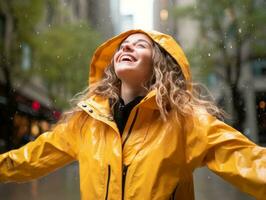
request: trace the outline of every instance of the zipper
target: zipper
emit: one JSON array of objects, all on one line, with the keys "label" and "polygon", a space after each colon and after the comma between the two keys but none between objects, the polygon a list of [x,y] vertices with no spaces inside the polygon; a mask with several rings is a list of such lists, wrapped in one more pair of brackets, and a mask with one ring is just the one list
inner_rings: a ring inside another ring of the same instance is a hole
[{"label": "zipper", "polygon": [[[127,165],[123,164],[122,171],[122,200],[124,200],[124,194],[125,196],[124,192],[125,194],[124,190],[125,190],[126,177],[129,165]],[[131,134],[133,127],[136,121],[137,116],[139,111],[139,109],[137,109],[132,122],[129,129],[128,133],[123,143],[122,144],[122,151],[124,147],[124,146],[128,139]]]},{"label": "zipper", "polygon": [[111,167],[112,166],[108,165],[108,174],[107,179],[106,192],[105,200],[109,199],[108,198],[109,186],[111,174]]},{"label": "zipper", "polygon": [[139,109],[138,108],[135,114],[132,122],[128,133],[123,143],[122,144],[122,148],[123,150],[124,146],[128,139],[132,131],[134,124],[135,124]]},{"label": "zipper", "polygon": [[124,194],[125,186],[126,178],[128,167],[128,165],[123,165],[122,174],[122,200],[124,200]]},{"label": "zipper", "polygon": [[170,200],[175,200],[175,196],[177,188],[177,185],[174,189],[174,190],[171,195]]}]

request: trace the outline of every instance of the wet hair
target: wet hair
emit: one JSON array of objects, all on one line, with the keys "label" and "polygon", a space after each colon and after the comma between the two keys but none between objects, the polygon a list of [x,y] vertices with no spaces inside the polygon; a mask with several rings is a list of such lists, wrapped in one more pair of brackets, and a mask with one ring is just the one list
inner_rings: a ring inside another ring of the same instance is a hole
[{"label": "wet hair", "polygon": [[[220,118],[222,118],[224,114],[215,104],[208,90],[202,85],[193,83],[186,80],[179,65],[173,57],[158,44],[153,41],[153,51],[152,55],[153,65],[153,71],[150,79],[142,85],[147,91],[147,93],[153,90],[156,90],[156,102],[160,112],[160,115],[165,121],[171,112],[175,112],[179,117],[186,118],[186,116],[192,116],[195,110],[201,108],[207,111],[211,114]],[[110,99],[111,105],[113,107],[120,97],[120,92],[121,82],[118,78],[115,73],[113,59],[110,64],[105,68],[102,79],[88,87],[86,90],[80,93],[72,100],[75,104],[94,95],[98,95]],[[81,109],[77,107],[68,113],[70,114]]]}]

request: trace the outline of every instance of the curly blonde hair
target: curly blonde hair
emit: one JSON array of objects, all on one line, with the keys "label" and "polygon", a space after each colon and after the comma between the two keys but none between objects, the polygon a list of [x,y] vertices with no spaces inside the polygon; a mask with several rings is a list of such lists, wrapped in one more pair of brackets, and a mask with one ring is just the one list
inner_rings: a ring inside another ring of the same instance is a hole
[{"label": "curly blonde hair", "polygon": [[[191,115],[195,109],[200,107],[206,110],[211,114],[220,118],[224,117],[224,112],[215,105],[208,90],[199,84],[194,84],[190,81],[185,80],[180,67],[173,57],[158,44],[153,41],[153,52],[152,56],[153,64],[153,71],[150,79],[142,86],[147,89],[147,93],[153,90],[156,90],[156,101],[162,118],[166,120],[170,112],[171,111],[175,110],[179,117],[185,117]],[[111,99],[111,107],[113,107],[120,97],[120,92],[121,82],[115,74],[113,60],[112,60],[109,66],[107,66],[104,72],[103,77],[100,81],[91,85],[84,91],[80,93],[71,101],[75,103],[86,99],[95,94]],[[76,107],[71,113],[75,110],[80,110]]]}]

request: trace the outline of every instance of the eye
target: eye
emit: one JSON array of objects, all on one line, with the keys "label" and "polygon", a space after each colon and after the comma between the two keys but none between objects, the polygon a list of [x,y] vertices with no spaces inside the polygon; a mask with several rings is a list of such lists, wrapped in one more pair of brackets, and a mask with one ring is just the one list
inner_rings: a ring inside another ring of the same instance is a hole
[{"label": "eye", "polygon": [[137,47],[146,48],[146,45],[142,43],[137,43],[136,47],[137,45]]}]

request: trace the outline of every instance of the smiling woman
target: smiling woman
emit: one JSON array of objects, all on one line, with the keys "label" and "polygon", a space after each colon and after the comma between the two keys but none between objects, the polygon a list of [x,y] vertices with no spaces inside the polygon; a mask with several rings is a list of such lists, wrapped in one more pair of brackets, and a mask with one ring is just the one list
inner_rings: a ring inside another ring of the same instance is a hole
[{"label": "smiling woman", "polygon": [[131,101],[137,96],[143,96],[147,93],[147,89],[144,87],[145,83],[149,80],[152,74],[152,49],[153,45],[152,42],[147,35],[139,33],[135,34],[131,34],[120,46],[119,50],[115,53],[114,58],[114,67],[116,75],[120,79],[121,83],[121,96],[125,103],[129,103]]},{"label": "smiling woman", "polygon": [[189,65],[186,57],[181,48],[171,36],[156,31],[146,32],[142,30],[129,30],[109,40],[98,48],[94,54],[90,68],[90,86],[76,100],[78,105],[69,112],[65,114],[65,118],[52,130],[43,134],[34,141],[19,149],[0,155],[0,181],[25,181],[45,175],[54,170],[77,159],[79,164],[81,195],[82,199],[150,199],[154,200],[159,199],[167,200],[171,199],[194,200],[193,173],[195,169],[206,165],[217,174],[237,187],[244,192],[248,193],[261,200],[265,199],[266,193],[266,149],[258,146],[250,141],[239,132],[220,120],[222,113],[212,102],[202,98],[196,90],[196,85],[192,83]]}]

